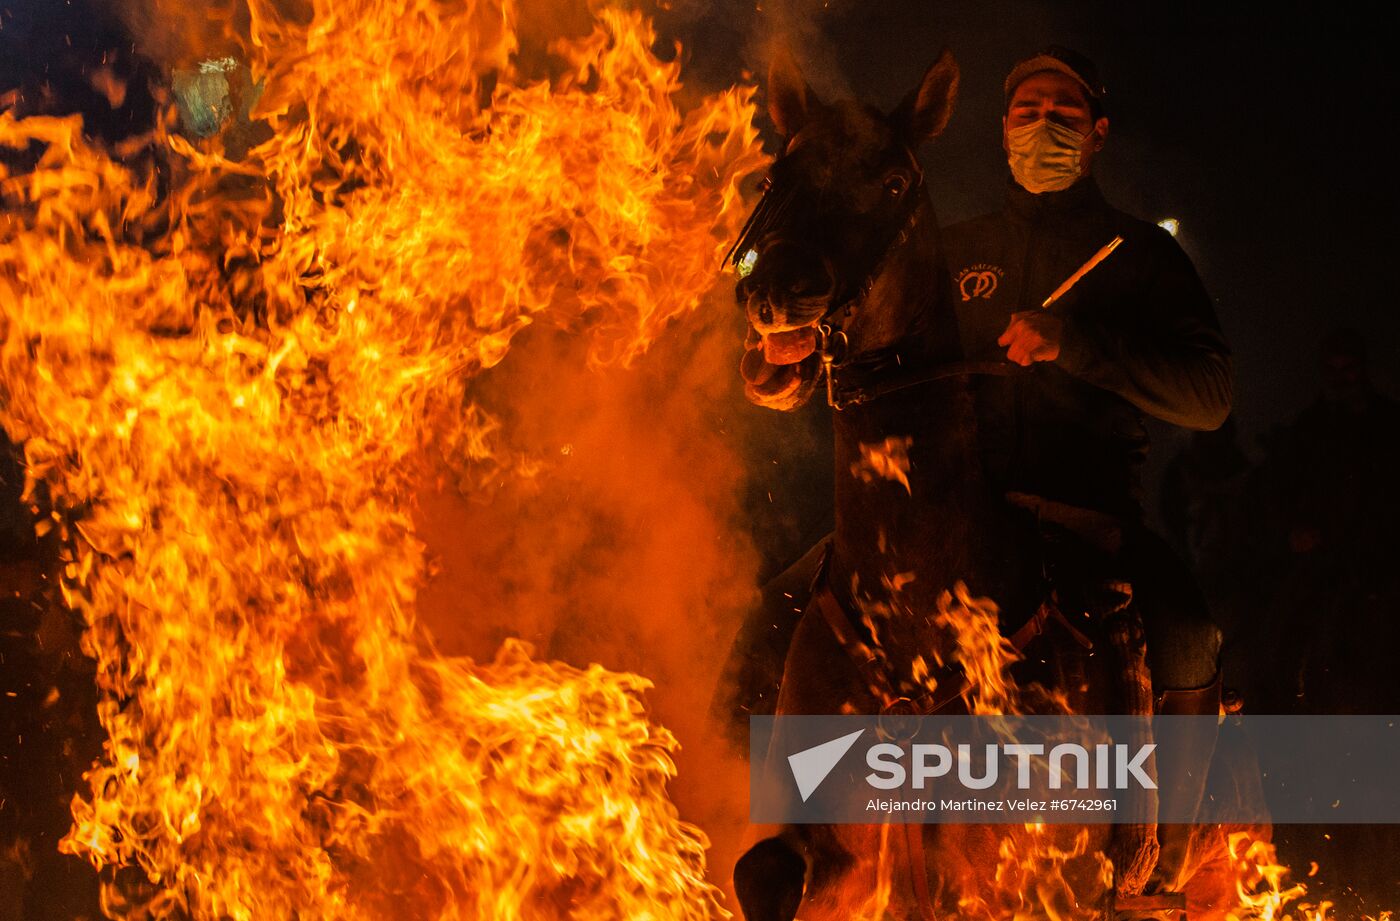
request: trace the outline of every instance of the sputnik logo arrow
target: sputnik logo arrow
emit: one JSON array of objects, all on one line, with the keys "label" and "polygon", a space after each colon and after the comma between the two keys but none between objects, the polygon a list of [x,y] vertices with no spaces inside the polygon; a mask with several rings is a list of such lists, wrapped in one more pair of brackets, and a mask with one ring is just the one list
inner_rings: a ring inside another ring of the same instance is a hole
[{"label": "sputnik logo arrow", "polygon": [[863,729],[788,756],[788,760],[803,802],[807,801],[810,796],[825,779],[865,730]]}]

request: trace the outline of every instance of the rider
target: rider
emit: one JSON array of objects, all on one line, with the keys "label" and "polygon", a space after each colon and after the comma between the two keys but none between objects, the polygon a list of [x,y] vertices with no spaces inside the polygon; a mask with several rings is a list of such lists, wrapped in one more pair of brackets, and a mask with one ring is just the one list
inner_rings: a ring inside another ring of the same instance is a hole
[{"label": "rider", "polygon": [[[1146,629],[1149,660],[1159,712],[1215,714],[1219,706],[1218,668],[1219,634],[1185,565],[1141,523],[1140,471],[1148,446],[1144,415],[1194,430],[1215,430],[1229,414],[1232,389],[1231,359],[1210,300],[1191,263],[1167,231],[1117,210],[1105,202],[1091,171],[1109,133],[1102,85],[1091,62],[1066,48],[1052,47],[1015,65],[1006,80],[1002,139],[1012,176],[1002,210],[944,229],[943,236],[966,358],[1009,361],[1025,367],[1024,374],[980,379],[977,384],[979,436],[986,471],[994,484],[1020,504],[1082,532],[1085,522],[1110,522],[1122,537],[1115,564],[1130,583]],[[1117,236],[1123,242],[1049,307],[1041,306],[1057,288]],[[1191,802],[1200,802],[1205,771],[1191,768],[1202,788],[1180,792]],[[1208,763],[1210,751],[1194,753],[1191,765]]]}]

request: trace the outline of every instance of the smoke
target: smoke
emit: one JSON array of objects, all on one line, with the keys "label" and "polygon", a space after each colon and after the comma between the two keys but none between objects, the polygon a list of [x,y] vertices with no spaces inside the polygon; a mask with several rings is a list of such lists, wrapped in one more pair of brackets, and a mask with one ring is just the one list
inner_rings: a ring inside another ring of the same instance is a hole
[{"label": "smoke", "polygon": [[738,363],[741,339],[732,305],[722,293],[672,326],[633,369],[587,369],[586,342],[570,332],[539,329],[518,337],[505,361],[482,379],[476,398],[502,422],[500,447],[534,475],[512,475],[463,490],[451,481],[425,483],[417,507],[418,533],[428,544],[436,573],[419,597],[422,620],[442,652],[488,659],[508,636],[528,640],[540,657],[637,673],[655,684],[647,699],[656,720],[675,732],[681,743],[680,774],[672,792],[686,818],[701,825],[716,844],[710,861],[715,882],[726,882],[745,819],[747,769],[706,716],[738,621],[755,601],[757,556],[745,525],[741,502],[746,476]]},{"label": "smoke", "polygon": [[[104,0],[127,30],[140,54],[167,69],[192,67],[201,60],[231,56],[246,61],[249,38],[249,20],[247,4],[238,0],[216,0],[206,3],[176,5],[158,3],[154,0]],[[280,0],[275,6],[293,19],[306,13],[299,0]]]},{"label": "smoke", "polygon": [[839,67],[840,49],[829,33],[831,24],[838,22],[844,11],[857,6],[852,0],[673,0],[662,20],[677,32],[703,40],[705,36],[724,36],[723,42],[706,49],[704,65],[711,68],[711,79],[718,84],[745,70],[762,84],[775,51],[783,47],[790,51],[819,98],[826,102],[853,96],[849,80]]},{"label": "smoke", "polygon": [[840,57],[836,43],[823,29],[823,20],[839,15],[840,9],[851,4],[848,0],[776,0],[761,5],[762,23],[750,52],[764,67],[757,73],[766,73],[768,62],[778,48],[785,47],[790,50],[811,86],[823,101],[850,98],[853,94],[848,77],[835,65]]}]

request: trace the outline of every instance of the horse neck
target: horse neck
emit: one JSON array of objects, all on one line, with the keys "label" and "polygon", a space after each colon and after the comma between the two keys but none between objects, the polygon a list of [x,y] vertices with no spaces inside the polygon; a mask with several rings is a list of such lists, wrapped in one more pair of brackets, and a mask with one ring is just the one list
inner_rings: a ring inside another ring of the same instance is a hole
[{"label": "horse neck", "polygon": [[939,229],[932,204],[925,192],[907,237],[889,253],[862,304],[843,326],[850,338],[850,348],[857,359],[864,353],[880,352],[894,346],[917,351],[923,360],[946,362],[959,359],[961,350],[954,311],[947,302],[947,272],[939,241]]},{"label": "horse neck", "polygon": [[[964,380],[944,380],[903,390],[835,413],[836,530],[831,572],[833,589],[849,604],[888,593],[895,574],[916,573],[915,581],[902,590],[900,600],[907,604],[926,605],[959,579],[972,580],[975,551],[982,543],[985,498],[976,451],[976,427],[969,391]],[[959,353],[951,308],[944,297],[943,269],[931,207],[872,288],[864,310],[890,312],[907,320],[905,344],[915,360],[939,363],[956,360]],[[911,309],[911,299],[918,299],[919,309]]]}]

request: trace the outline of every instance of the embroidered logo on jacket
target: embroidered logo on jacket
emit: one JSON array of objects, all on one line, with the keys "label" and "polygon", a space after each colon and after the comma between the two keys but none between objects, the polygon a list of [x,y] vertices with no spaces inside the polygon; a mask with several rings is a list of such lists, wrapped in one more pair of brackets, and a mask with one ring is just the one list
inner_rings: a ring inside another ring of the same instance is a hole
[{"label": "embroidered logo on jacket", "polygon": [[963,302],[978,298],[989,299],[997,289],[1000,280],[1004,275],[1004,271],[1001,267],[983,263],[977,263],[962,269],[955,277]]}]

